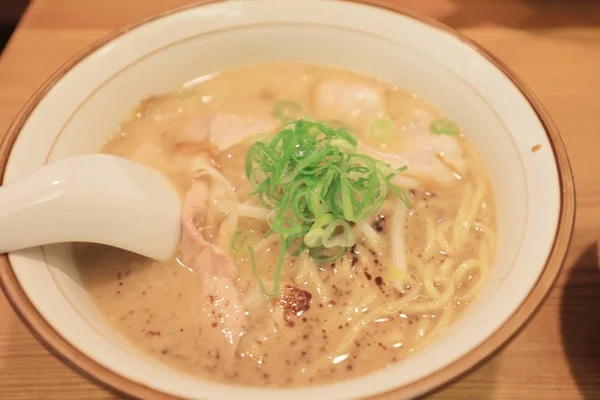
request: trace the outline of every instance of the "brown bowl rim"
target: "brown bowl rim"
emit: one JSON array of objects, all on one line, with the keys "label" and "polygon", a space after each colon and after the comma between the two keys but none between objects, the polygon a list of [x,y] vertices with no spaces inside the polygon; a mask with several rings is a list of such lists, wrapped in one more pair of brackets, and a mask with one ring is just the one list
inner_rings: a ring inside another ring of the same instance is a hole
[{"label": "brown bowl rim", "polygon": [[[378,400],[416,397],[440,389],[455,381],[493,356],[521,331],[533,317],[550,292],[563,265],[573,232],[575,216],[575,187],[571,168],[565,147],[554,123],[541,103],[529,88],[502,62],[470,38],[438,21],[403,8],[378,0],[338,0],[366,4],[398,13],[443,31],[453,36],[476,51],[502,72],[520,91],[536,113],[546,132],[556,160],[561,196],[559,221],[554,243],[543,270],[536,283],[520,306],[502,326],[476,348],[452,363],[414,382],[376,395]],[[35,337],[55,356],[74,370],[94,382],[120,395],[146,399],[161,399],[178,400],[182,398],[164,393],[124,377],[102,366],[69,343],[50,325],[36,309],[18,282],[7,255],[0,255],[0,284],[12,307]],[[17,116],[0,143],[0,175],[3,179],[11,151],[22,127],[41,100],[52,87],[77,64],[105,44],[135,28],[160,18],[189,9],[225,0],[204,0],[159,14],[109,33],[80,52],[63,65],[36,91]]]}]

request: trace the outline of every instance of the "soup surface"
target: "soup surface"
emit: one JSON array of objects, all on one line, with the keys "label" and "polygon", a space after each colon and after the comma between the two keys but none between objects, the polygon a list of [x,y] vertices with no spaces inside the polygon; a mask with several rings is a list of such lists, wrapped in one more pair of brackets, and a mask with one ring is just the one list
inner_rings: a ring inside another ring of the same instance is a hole
[{"label": "soup surface", "polygon": [[[157,262],[116,249],[90,244],[76,245],[75,252],[84,284],[98,308],[121,335],[147,354],[177,369],[202,378],[243,385],[285,387],[328,383],[363,375],[405,359],[438,336],[475,297],[487,281],[495,247],[495,210],[492,190],[482,161],[459,128],[431,105],[411,93],[372,78],[328,67],[299,64],[272,64],[222,72],[197,78],[173,92],[145,99],[118,128],[101,151],[134,160],[163,172],[181,193],[183,204],[181,247],[169,262]],[[260,143],[274,146],[273,136],[286,130],[293,137],[315,138],[313,150],[296,154],[292,164],[278,165]],[[298,173],[304,181],[332,187],[330,201],[299,190]],[[297,171],[302,161],[324,149],[313,169]],[[273,187],[263,185],[270,167],[279,183]],[[282,219],[299,211],[308,221]],[[327,220],[339,205],[337,224]],[[317,208],[327,215],[318,227]],[[286,193],[290,193],[288,209],[282,209]],[[305,229],[293,238],[292,228]]]}]

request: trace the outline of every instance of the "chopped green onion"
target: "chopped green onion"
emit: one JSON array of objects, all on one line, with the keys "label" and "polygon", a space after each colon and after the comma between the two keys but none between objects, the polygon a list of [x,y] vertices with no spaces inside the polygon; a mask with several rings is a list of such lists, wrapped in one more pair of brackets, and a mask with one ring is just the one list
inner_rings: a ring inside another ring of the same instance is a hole
[{"label": "chopped green onion", "polygon": [[285,251],[283,235],[280,235],[280,240],[281,244],[278,262],[275,273],[272,293],[268,293],[258,273],[254,255],[252,248],[248,245],[247,249],[250,254],[251,261],[253,274],[258,283],[261,290],[264,295],[270,297],[274,297],[278,296],[280,289],[280,278],[283,265],[283,258],[284,260],[286,249]]},{"label": "chopped green onion", "polygon": [[430,125],[430,131],[436,134],[453,135],[458,135],[460,131],[458,125],[449,119],[445,118],[438,118],[433,121]]},{"label": "chopped green onion", "polygon": [[[289,254],[295,257],[299,256],[307,247],[302,238],[306,235],[308,231],[308,227],[304,227],[301,231],[290,235],[286,238],[286,242],[285,244]],[[297,245],[296,250],[292,250],[293,246],[296,241]]]},{"label": "chopped green onion", "polygon": [[332,213],[328,213],[319,217],[314,223],[311,227],[311,230],[316,229],[322,229],[326,226],[328,225],[336,219]]},{"label": "chopped green onion", "polygon": [[320,246],[322,246],[322,241],[324,230],[322,229],[311,229],[305,234],[304,238],[304,242],[307,247],[312,248]]},{"label": "chopped green onion", "polygon": [[394,135],[396,131],[396,124],[391,120],[387,118],[378,118],[371,123],[368,128],[369,138],[373,141],[379,143],[386,143],[393,139]]},{"label": "chopped green onion", "polygon": [[282,100],[284,101],[278,101],[273,108],[272,115],[283,122],[288,122],[296,119],[300,117],[303,110],[300,104],[292,101]]},{"label": "chopped green onion", "polygon": [[325,232],[325,227],[334,222],[335,218],[332,213],[327,213],[320,216],[313,224],[308,231],[304,237],[304,242],[306,246],[311,247],[316,247],[323,246],[323,239]]},{"label": "chopped green onion", "polygon": [[[391,179],[396,175],[392,173],[385,177],[386,184],[387,182],[388,188],[407,206],[405,207],[410,207],[410,201],[408,197],[408,194],[403,190],[398,188],[398,187],[391,183]],[[407,166],[405,166],[401,168],[397,171],[401,172],[407,169]]]},{"label": "chopped green onion", "polygon": [[389,165],[363,154],[356,154],[358,141],[343,129],[330,127],[322,123],[300,119],[287,123],[274,137],[253,143],[247,153],[245,167],[246,176],[254,187],[249,195],[256,195],[265,208],[272,209],[275,216],[269,222],[271,227],[265,235],[277,234],[280,239],[280,254],[276,268],[273,292],[268,292],[258,277],[254,256],[251,251],[252,268],[262,291],[266,296],[277,296],[279,292],[279,281],[285,255],[298,256],[307,248],[314,260],[322,263],[339,259],[356,241],[351,225],[373,214],[381,207],[389,190],[405,202],[409,199],[404,191],[391,183],[391,179],[404,169],[392,169]]},{"label": "chopped green onion", "polygon": [[314,260],[320,263],[326,263],[334,261],[342,257],[346,250],[346,249],[342,247],[338,247],[333,249],[325,249],[321,247],[317,248],[309,248],[309,253]]},{"label": "chopped green onion", "polygon": [[245,241],[248,237],[249,236],[249,232],[240,230],[237,230],[234,234],[231,240],[231,247],[234,252],[239,253],[243,251],[243,245]]},{"label": "chopped green onion", "polygon": [[[346,248],[350,247],[355,244],[355,237],[349,224],[344,220],[340,219],[336,219],[325,228],[322,239],[322,243],[325,248],[332,248],[339,247]],[[335,233],[341,228],[342,233]]]}]

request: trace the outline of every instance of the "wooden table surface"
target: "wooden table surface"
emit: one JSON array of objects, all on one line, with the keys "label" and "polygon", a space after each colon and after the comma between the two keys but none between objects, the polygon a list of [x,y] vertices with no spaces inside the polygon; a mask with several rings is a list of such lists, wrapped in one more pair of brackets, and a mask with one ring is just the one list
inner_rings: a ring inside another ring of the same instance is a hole
[{"label": "wooden table surface", "polygon": [[[574,172],[578,195],[576,228],[568,259],[556,286],[540,312],[524,331],[496,357],[462,380],[433,396],[438,399],[600,399],[600,275],[596,245],[600,229],[600,179],[598,166],[600,139],[600,2],[572,0],[391,0],[438,19],[470,36],[503,60],[533,88],[553,117],[567,146]],[[5,132],[18,110],[39,85],[57,68],[82,48],[114,29],[171,8],[191,2],[187,0],[33,0],[0,60],[0,132]],[[80,377],[50,355],[25,328],[4,298],[0,295],[0,399],[114,399],[113,395]]]}]

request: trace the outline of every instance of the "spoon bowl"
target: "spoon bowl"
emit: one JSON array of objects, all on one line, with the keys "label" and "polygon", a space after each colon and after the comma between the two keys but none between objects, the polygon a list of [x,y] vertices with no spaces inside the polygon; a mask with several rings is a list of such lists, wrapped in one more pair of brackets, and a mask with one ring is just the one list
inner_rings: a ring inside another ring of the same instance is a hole
[{"label": "spoon bowl", "polygon": [[53,162],[28,174],[21,179],[0,187],[0,254],[36,246],[66,242],[88,242],[114,246],[158,260],[167,260],[178,246],[181,231],[180,216],[181,205],[179,195],[162,174],[140,164],[120,157],[103,154],[91,154],[72,157]]}]

